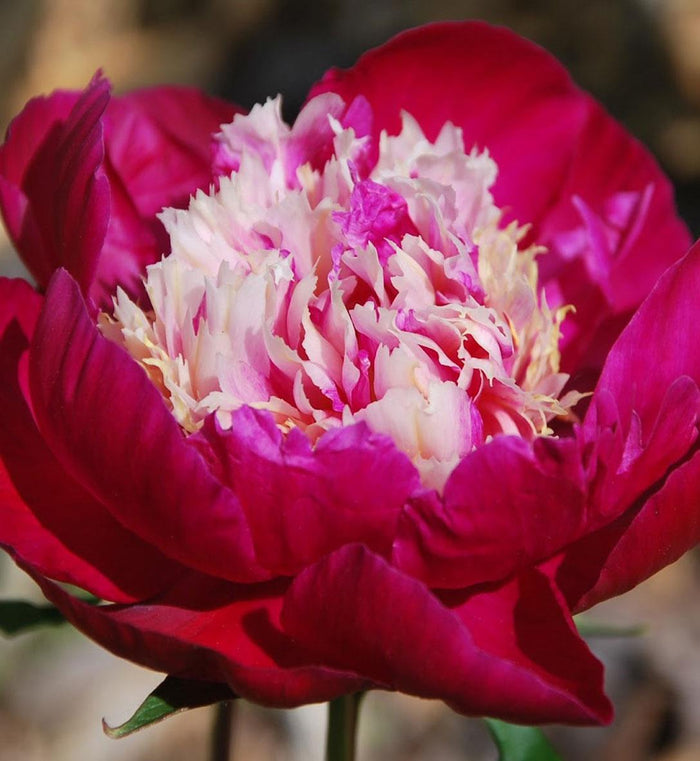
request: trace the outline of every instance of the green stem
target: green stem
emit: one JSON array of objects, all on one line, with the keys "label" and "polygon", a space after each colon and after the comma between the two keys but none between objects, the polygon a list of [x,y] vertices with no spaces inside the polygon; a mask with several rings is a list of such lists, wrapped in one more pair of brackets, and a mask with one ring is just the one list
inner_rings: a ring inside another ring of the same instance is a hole
[{"label": "green stem", "polygon": [[326,761],[355,761],[356,733],[360,703],[364,693],[360,692],[354,694],[343,696],[334,700],[329,703],[328,718],[328,729],[326,749]]},{"label": "green stem", "polygon": [[232,741],[232,727],[234,712],[235,701],[225,701],[217,704],[215,708],[215,714],[212,728],[210,754],[210,761],[229,761]]}]

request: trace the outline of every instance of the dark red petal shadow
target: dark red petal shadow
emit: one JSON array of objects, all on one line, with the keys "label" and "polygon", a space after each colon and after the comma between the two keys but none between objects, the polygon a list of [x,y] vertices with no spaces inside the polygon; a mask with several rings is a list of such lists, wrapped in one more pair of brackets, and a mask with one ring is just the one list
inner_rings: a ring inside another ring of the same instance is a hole
[{"label": "dark red petal shadow", "polygon": [[108,82],[98,74],[83,92],[59,92],[31,100],[9,127],[5,144],[0,149],[0,204],[7,227],[19,253],[42,289],[46,287],[53,271],[60,266],[68,269],[89,296],[98,304],[108,304],[118,284],[134,294],[141,292],[140,278],[147,264],[156,261],[168,248],[167,234],[155,215],[166,206],[185,206],[191,193],[212,183],[211,136],[240,109],[190,88],[165,86],[110,99]]},{"label": "dark red petal shadow", "polygon": [[[698,304],[697,295],[700,291],[700,244],[696,244],[680,262],[666,272],[619,338],[608,356],[596,391],[604,389],[615,399],[620,411],[623,428],[629,428],[632,410],[639,416],[643,430],[648,430],[662,406],[663,399],[672,383],[681,376],[688,376],[696,383],[700,383],[700,350],[698,342]],[[584,432],[588,423],[588,418],[584,424]]]},{"label": "dark red petal shadow", "polygon": [[[696,381],[683,375],[670,382],[654,418],[651,410],[643,410],[644,420],[637,410],[627,410],[624,395],[619,402],[607,388],[599,388],[588,411],[583,432],[586,467],[589,484],[589,501],[592,507],[591,514],[606,521],[613,519],[644,495],[657,489],[668,472],[685,458],[695,445],[698,438],[698,421],[700,414],[700,392]],[[591,524],[589,530],[597,527]]]},{"label": "dark red petal shadow", "polygon": [[206,188],[212,180],[211,166],[213,134],[243,109],[188,87],[164,86],[137,91],[113,99],[105,116],[105,136],[108,157],[115,171],[123,181],[140,215],[145,218],[153,216],[167,205],[184,205],[197,189]]}]

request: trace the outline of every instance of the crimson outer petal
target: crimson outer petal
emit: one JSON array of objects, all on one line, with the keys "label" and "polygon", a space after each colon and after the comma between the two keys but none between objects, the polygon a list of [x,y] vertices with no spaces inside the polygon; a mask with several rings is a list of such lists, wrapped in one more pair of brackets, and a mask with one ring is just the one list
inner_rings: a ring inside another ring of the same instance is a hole
[{"label": "crimson outer petal", "polygon": [[[333,90],[349,102],[359,95],[366,97],[374,112],[374,137],[384,130],[394,135],[399,131],[401,109],[411,113],[432,140],[448,119],[463,129],[465,146],[487,148],[500,167],[494,191],[497,204],[522,224],[532,224],[531,239],[548,246],[551,252],[540,261],[565,303],[573,303],[579,312],[567,318],[562,366],[570,373],[584,361],[599,371],[604,353],[593,351],[604,342],[606,351],[622,327],[614,317],[628,314],[641,302],[662,272],[689,249],[690,235],[675,213],[672,187],[648,152],[592,99],[573,84],[564,68],[547,52],[507,30],[478,22],[436,23],[402,33],[385,44],[364,54],[350,70],[332,69],[311,91],[310,97]],[[640,217],[611,252],[601,253],[591,244],[584,260],[568,261],[560,254],[556,236],[584,227],[578,210],[581,200],[597,214],[603,216],[606,203],[619,192],[636,192],[640,199]],[[593,274],[603,255],[604,276]],[[652,193],[647,207],[642,200]]]},{"label": "crimson outer petal", "polygon": [[0,149],[0,206],[12,240],[41,289],[45,288],[55,268],[63,266],[70,271],[86,294],[102,305],[108,303],[118,283],[133,293],[140,289],[139,278],[147,264],[157,260],[165,248],[165,232],[154,216],[162,207],[185,205],[190,194],[211,182],[210,140],[221,124],[230,121],[238,108],[188,88],[171,87],[157,88],[111,99],[109,82],[98,74],[82,93],[57,91],[50,96],[32,99],[9,127],[4,145]]},{"label": "crimson outer petal", "polygon": [[123,528],[97,501],[66,474],[41,437],[25,400],[27,388],[27,351],[42,300],[25,281],[4,279],[0,280],[0,414],[4,423],[0,428],[0,497],[3,513],[0,529],[0,544],[16,559],[30,564],[38,571],[55,579],[77,585],[103,599],[128,602],[151,596],[173,583],[185,570]]},{"label": "crimson outer petal", "polygon": [[227,683],[236,694],[262,704],[279,707],[292,707],[311,702],[320,702],[373,686],[368,680],[353,673],[316,665],[302,646],[289,640],[279,629],[279,616],[283,594],[288,582],[282,581],[261,585],[234,586],[223,581],[200,576],[189,576],[162,596],[144,604],[120,606],[92,606],[71,596],[57,585],[39,575],[29,566],[23,567],[37,581],[46,597],[58,607],[74,625],[113,653],[153,669],[184,678]]},{"label": "crimson outer petal", "polygon": [[605,723],[611,719],[611,707],[602,690],[602,667],[576,633],[563,603],[543,575],[531,571],[498,588],[444,596],[442,602],[420,582],[402,573],[360,545],[348,545],[299,573],[286,596],[281,620],[284,629],[297,641],[322,657],[332,667],[362,672],[378,684],[410,694],[442,699],[459,712],[474,715],[493,715],[528,723],[563,721],[576,724]]},{"label": "crimson outer petal", "polygon": [[360,541],[380,553],[389,555],[400,515],[408,496],[420,489],[420,479],[414,466],[389,437],[373,434],[363,423],[325,433],[312,450],[308,437],[295,428],[284,437],[269,413],[245,407],[234,413],[231,429],[224,431],[218,429],[211,418],[201,437],[203,448],[216,476],[234,491],[240,500],[250,525],[258,561],[275,574],[292,575],[325,554],[349,542]]},{"label": "crimson outer petal", "polygon": [[504,579],[548,557],[581,535],[590,523],[589,509],[586,500],[586,481],[581,462],[581,453],[576,440],[540,439],[531,444],[519,438],[502,436],[477,449],[462,460],[450,476],[441,497],[433,492],[411,499],[400,521],[393,554],[393,562],[405,572],[421,579],[432,588],[462,588],[489,581]]},{"label": "crimson outer petal", "polygon": [[57,93],[53,96],[33,99],[10,125],[5,142],[0,151],[0,203],[9,233],[32,274],[40,285],[45,286],[54,270],[61,265],[68,268],[84,290],[88,290],[94,276],[109,217],[109,184],[102,168],[104,153],[101,117],[109,100],[109,82],[99,77],[91,82],[83,93]]},{"label": "crimson outer petal", "polygon": [[98,300],[100,292],[111,298],[116,282],[133,294],[141,289],[140,279],[146,266],[169,250],[169,242],[163,226],[155,217],[164,207],[184,208],[197,189],[207,189],[212,181],[212,135],[241,111],[238,107],[186,87],[166,86],[137,91],[111,99],[104,117],[105,143],[105,166],[112,191],[112,211],[93,296]]},{"label": "crimson outer petal", "polygon": [[663,276],[616,343],[607,360],[595,396],[603,396],[618,414],[611,424],[601,425],[599,407],[591,406],[581,432],[590,454],[590,478],[601,506],[611,516],[609,525],[568,548],[550,567],[573,607],[581,610],[599,601],[629,589],[677,558],[700,541],[700,465],[698,449],[700,358],[697,341],[697,295],[700,291],[700,245],[696,244],[685,258]]},{"label": "crimson outer petal", "polygon": [[160,394],[143,371],[122,348],[104,338],[90,319],[75,281],[63,270],[58,270],[50,282],[29,355],[29,375],[33,406],[39,430],[66,472],[99,500],[120,523],[166,555],[198,570],[237,581],[257,581],[269,576],[255,561],[249,529],[237,497],[214,478],[198,451],[186,441]]}]

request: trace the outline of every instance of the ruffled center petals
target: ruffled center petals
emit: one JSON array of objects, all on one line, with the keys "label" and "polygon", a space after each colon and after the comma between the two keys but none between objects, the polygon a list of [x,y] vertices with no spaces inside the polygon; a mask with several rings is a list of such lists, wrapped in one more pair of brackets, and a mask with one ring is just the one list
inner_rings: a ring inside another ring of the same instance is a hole
[{"label": "ruffled center petals", "polygon": [[386,260],[393,252],[390,243],[399,244],[404,235],[416,231],[410,219],[406,200],[396,192],[385,186],[370,180],[366,180],[357,183],[354,187],[350,199],[350,207],[348,211],[333,212],[332,218],[340,227],[346,246],[353,248],[366,248],[371,242],[377,249],[380,257]]},{"label": "ruffled center petals", "polygon": [[390,388],[380,400],[371,403],[356,415],[354,419],[366,421],[371,429],[390,436],[401,450],[406,452],[424,475],[423,482],[426,487],[441,489],[448,476],[457,463],[483,441],[482,419],[469,397],[452,382],[439,383],[432,381],[423,393],[417,387],[399,388]]},{"label": "ruffled center petals", "polygon": [[281,97],[269,99],[262,105],[255,105],[248,115],[237,115],[230,124],[225,124],[216,136],[214,160],[214,173],[227,175],[239,171],[245,156],[256,155],[268,174],[279,187],[298,185],[296,169],[307,161],[311,162],[314,168],[321,168],[330,155],[329,146],[332,142],[333,132],[329,117],[339,120],[346,110],[344,101],[337,95],[327,94],[305,107],[292,128],[285,124],[281,115]]},{"label": "ruffled center petals", "polygon": [[352,126],[364,103],[347,105],[335,94],[310,100],[291,128],[281,121],[279,100],[270,101],[222,128],[218,138],[221,177],[218,192],[196,194],[187,211],[166,210],[161,217],[171,237],[171,254],[148,268],[145,286],[153,309],[145,311],[119,290],[112,314],[99,318],[103,333],[126,348],[144,368],[186,433],[195,433],[213,412],[222,428],[232,427],[234,413],[246,405],[268,412],[282,432],[301,429],[313,445],[330,431],[364,421],[373,432],[389,436],[419,470],[424,485],[440,491],[457,463],[495,435],[506,433],[530,440],[551,433],[550,421],[567,417],[580,395],[562,393],[568,377],[559,371],[558,340],[567,309],[550,310],[538,284],[537,248],[520,249],[523,232],[514,223],[503,229],[490,191],[498,170],[487,152],[465,151],[461,131],[448,122],[432,142],[408,113],[397,136],[380,135],[376,165],[366,166],[368,137],[359,137]]}]

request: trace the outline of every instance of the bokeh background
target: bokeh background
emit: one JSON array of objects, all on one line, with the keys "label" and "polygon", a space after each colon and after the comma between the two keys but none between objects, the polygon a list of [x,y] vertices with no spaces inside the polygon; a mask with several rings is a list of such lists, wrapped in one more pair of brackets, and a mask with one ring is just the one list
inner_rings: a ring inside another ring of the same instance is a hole
[{"label": "bokeh background", "polygon": [[[508,26],[548,48],[566,64],[575,78],[650,147],[676,184],[679,208],[697,237],[700,233],[700,0],[303,0],[0,0],[0,132],[30,96],[57,88],[83,88],[97,68],[104,69],[118,92],[159,83],[189,83],[247,106],[282,92],[287,119],[292,119],[310,85],[331,65],[350,66],[360,53],[405,28],[438,19],[478,18]],[[101,733],[101,717],[114,724],[125,720],[161,677],[110,656],[67,627],[0,640],[0,761],[58,761],[80,759],[147,761],[205,759],[211,709],[191,711],[125,740],[111,741]],[[593,609],[588,618],[619,626],[645,625],[643,636],[593,639],[591,644],[607,665],[608,689],[618,709],[614,724],[607,729],[547,729],[566,761],[698,761],[700,757],[700,556],[696,550],[633,592]],[[360,726],[359,761],[494,761],[496,754],[481,723],[459,717],[438,703],[379,693],[366,697]],[[233,754],[235,761],[321,761],[326,709],[320,705],[283,713],[241,703],[237,710]],[[39,598],[35,587],[4,558],[0,558],[0,597]],[[23,271],[0,228],[0,274],[18,275]]]}]

